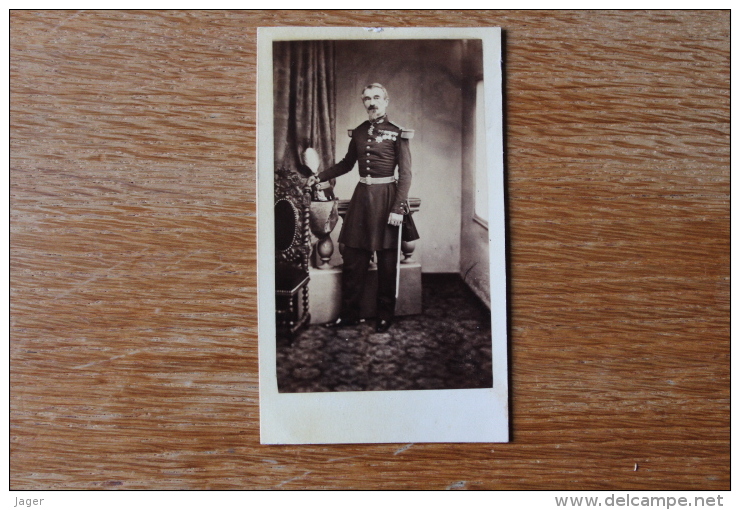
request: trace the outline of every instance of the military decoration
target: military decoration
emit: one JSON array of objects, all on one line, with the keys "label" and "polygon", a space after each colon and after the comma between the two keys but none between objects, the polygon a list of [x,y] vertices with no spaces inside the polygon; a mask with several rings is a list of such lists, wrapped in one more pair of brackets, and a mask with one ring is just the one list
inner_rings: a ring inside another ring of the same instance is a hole
[{"label": "military decoration", "polygon": [[392,131],[384,130],[379,130],[380,135],[375,140],[379,143],[384,140],[390,140],[395,142],[398,135],[398,133]]}]

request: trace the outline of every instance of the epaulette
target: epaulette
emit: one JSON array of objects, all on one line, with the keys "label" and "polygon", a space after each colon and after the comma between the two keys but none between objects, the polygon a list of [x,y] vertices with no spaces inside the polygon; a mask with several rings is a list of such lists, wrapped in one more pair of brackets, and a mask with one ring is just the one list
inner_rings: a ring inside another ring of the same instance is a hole
[{"label": "epaulette", "polygon": [[387,121],[394,126],[401,130],[401,137],[407,139],[412,139],[414,135],[414,130],[412,129],[407,129],[400,126],[392,121]]}]

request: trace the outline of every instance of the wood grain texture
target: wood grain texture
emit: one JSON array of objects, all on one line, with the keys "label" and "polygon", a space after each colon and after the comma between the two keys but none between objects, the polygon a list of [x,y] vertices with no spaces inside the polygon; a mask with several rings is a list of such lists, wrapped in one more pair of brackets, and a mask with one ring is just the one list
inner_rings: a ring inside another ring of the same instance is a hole
[{"label": "wood grain texture", "polygon": [[[298,12],[12,11],[11,16],[11,488],[223,489],[227,488],[730,489],[730,184],[730,16],[728,11],[572,12],[506,11]],[[510,291],[511,444],[261,446],[259,445],[256,316],[255,126],[256,27],[278,25],[363,26],[501,26],[505,31],[505,90]]]}]

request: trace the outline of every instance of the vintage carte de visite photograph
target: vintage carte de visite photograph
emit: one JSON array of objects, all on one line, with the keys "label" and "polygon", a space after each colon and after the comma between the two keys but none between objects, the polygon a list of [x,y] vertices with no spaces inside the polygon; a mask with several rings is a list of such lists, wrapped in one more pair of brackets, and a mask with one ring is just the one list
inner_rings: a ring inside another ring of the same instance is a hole
[{"label": "vintage carte de visite photograph", "polygon": [[506,281],[500,28],[260,28],[258,34],[258,267],[261,442],[265,443],[508,442],[508,395]]}]

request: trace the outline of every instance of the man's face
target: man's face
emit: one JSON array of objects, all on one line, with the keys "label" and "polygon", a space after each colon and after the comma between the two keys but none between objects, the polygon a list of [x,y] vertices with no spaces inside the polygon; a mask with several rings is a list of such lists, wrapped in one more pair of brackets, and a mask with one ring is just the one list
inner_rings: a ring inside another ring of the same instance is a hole
[{"label": "man's face", "polygon": [[368,113],[370,120],[374,120],[385,115],[388,102],[385,92],[381,89],[376,87],[370,88],[363,91],[362,100],[365,108]]}]

